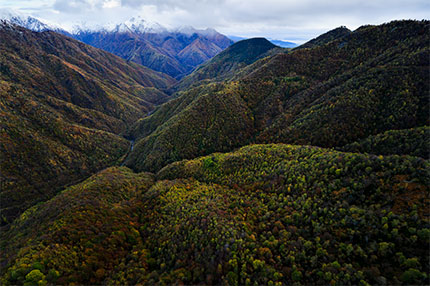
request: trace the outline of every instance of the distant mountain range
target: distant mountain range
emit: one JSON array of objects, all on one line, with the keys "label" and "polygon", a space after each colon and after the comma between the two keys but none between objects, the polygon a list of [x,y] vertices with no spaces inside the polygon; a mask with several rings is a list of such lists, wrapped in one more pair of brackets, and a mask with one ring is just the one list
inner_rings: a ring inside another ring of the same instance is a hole
[{"label": "distant mountain range", "polygon": [[[194,28],[190,26],[184,26],[177,28],[169,29],[155,22],[148,21],[138,16],[132,18],[122,23],[113,23],[105,25],[95,25],[87,23],[76,24],[72,30],[67,31],[56,25],[48,24],[44,21],[23,13],[8,9],[0,9],[0,19],[6,20],[14,24],[39,32],[50,30],[72,37],[85,43],[112,53],[125,59],[145,66],[157,71],[165,73],[179,80],[190,73],[198,66],[215,56],[233,43],[246,38],[233,36],[225,36],[210,28],[203,30]],[[270,42],[280,47],[289,48],[298,47],[295,43],[282,40],[269,39]]]},{"label": "distant mountain range", "polygon": [[85,43],[112,53],[125,59],[145,66],[157,71],[165,73],[175,78],[179,79],[188,74],[199,65],[205,62],[232,44],[232,40],[213,29],[198,30],[190,26],[168,29],[157,23],[147,21],[138,16],[121,23],[106,25],[91,25],[84,23],[75,26],[70,32],[56,26],[47,24],[31,16],[7,9],[0,9],[0,18],[12,23],[37,32],[52,30],[74,38]]},{"label": "distant mountain range", "polygon": [[279,40],[269,39],[270,42],[278,46],[286,48],[293,48],[299,46],[296,43],[282,40]]},{"label": "distant mountain range", "polygon": [[210,59],[233,43],[230,39],[212,29],[198,30],[191,27],[184,27],[169,31],[160,25],[147,24],[146,20],[136,17],[125,23],[118,24],[111,30],[104,29],[92,30],[85,29],[81,30],[75,30],[71,36],[83,42],[102,49],[117,55],[127,60],[141,64],[150,68],[167,74],[175,78],[179,79],[188,74],[196,67]]},{"label": "distant mountain range", "polygon": [[[269,41],[275,45],[285,48],[294,48],[298,46],[299,45],[293,42],[282,40],[272,39],[268,38]],[[228,36],[232,41],[237,42],[243,40],[249,39],[249,38],[230,35]]]},{"label": "distant mountain range", "polygon": [[0,18],[1,20],[5,20],[9,22],[23,27],[33,31],[40,32],[50,30],[58,30],[58,28],[48,24],[44,23],[37,19],[29,15],[24,14],[10,9],[0,9]]}]

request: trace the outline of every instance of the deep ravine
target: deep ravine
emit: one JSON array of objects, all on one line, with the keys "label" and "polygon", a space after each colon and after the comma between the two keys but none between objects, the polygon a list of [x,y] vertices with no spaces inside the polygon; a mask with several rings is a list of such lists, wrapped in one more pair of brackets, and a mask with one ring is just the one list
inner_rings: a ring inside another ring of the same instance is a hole
[{"label": "deep ravine", "polygon": [[129,156],[133,150],[135,141],[136,140],[132,139],[127,141],[131,142],[130,143],[130,147],[128,152],[125,157],[123,161],[120,165],[120,166],[124,166]]}]

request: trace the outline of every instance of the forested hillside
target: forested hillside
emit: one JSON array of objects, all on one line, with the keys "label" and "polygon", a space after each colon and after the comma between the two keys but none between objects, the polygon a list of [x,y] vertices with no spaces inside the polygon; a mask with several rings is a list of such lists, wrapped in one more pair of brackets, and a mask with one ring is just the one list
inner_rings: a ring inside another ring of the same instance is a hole
[{"label": "forested hillside", "polygon": [[368,137],[362,140],[347,145],[338,149],[345,151],[359,153],[367,153],[385,155],[390,155],[394,154],[403,155],[408,155],[421,157],[426,159],[430,159],[430,126],[423,126],[425,127],[420,127],[408,129],[392,130],[376,135]]},{"label": "forested hillside", "polygon": [[29,209],[15,222],[3,241],[2,265],[7,265],[2,281],[5,285],[16,284],[147,284],[221,284],[230,285],[339,284],[428,284],[429,259],[426,251],[430,237],[428,222],[429,162],[416,157],[380,156],[346,153],[313,147],[271,144],[247,146],[233,153],[215,154],[194,160],[175,163],[162,169],[156,176],[145,173],[136,174],[125,168],[110,168],[73,187],[67,189],[53,199]]},{"label": "forested hillside", "polygon": [[168,97],[162,90],[167,88],[176,81],[168,76],[125,61],[115,56],[53,32],[34,32],[3,22],[0,26],[0,97],[2,134],[1,139],[1,208],[2,224],[9,222],[27,208],[36,202],[50,198],[64,185],[85,178],[93,173],[114,163],[128,151],[129,143],[119,135],[125,131],[127,126],[152,110],[156,105],[166,101]]},{"label": "forested hillside", "polygon": [[[182,159],[188,159],[218,151],[225,151],[254,142],[263,143],[279,142],[297,144],[306,144],[327,147],[339,147],[386,131],[419,127],[429,124],[429,45],[429,21],[397,21],[378,26],[364,26],[351,33],[328,33],[330,41],[325,41],[326,35],[319,41],[314,41],[310,48],[299,48],[287,53],[278,53],[260,60],[236,72],[234,77],[219,84],[208,82],[200,86],[179,92],[176,100],[159,108],[152,115],[137,122],[132,135],[140,139],[126,164],[134,169],[156,171],[168,163]],[[218,61],[221,54],[204,66],[210,66]],[[229,48],[225,53],[231,50],[242,41]],[[177,109],[178,104],[183,107]]]},{"label": "forested hillside", "polygon": [[181,81],[172,88],[174,90],[183,90],[192,86],[202,84],[202,81],[206,80],[211,81],[220,81],[228,79],[234,76],[236,72],[242,68],[247,66],[264,57],[277,53],[284,52],[286,49],[279,48],[264,38],[256,38],[252,39],[240,41],[231,46],[209,61],[200,66],[190,75],[181,80]]}]

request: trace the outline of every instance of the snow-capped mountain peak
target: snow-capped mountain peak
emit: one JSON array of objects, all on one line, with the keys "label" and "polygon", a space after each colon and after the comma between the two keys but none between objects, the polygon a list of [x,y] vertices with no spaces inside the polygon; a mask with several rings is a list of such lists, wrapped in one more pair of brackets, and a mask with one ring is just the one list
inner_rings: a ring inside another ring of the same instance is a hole
[{"label": "snow-capped mountain peak", "polygon": [[90,33],[93,32],[109,32],[115,30],[118,24],[116,23],[107,23],[101,24],[97,22],[78,21],[80,22],[75,22],[71,31],[72,34]]},{"label": "snow-capped mountain peak", "polygon": [[190,36],[193,34],[197,34],[208,37],[216,36],[218,33],[217,31],[211,28],[203,29],[197,29],[191,26],[181,26],[181,27],[174,29],[173,32],[184,34]]},{"label": "snow-capped mountain peak", "polygon": [[139,16],[135,16],[137,17],[133,17],[125,22],[125,26],[126,24],[133,32],[138,33],[162,33],[167,32],[167,29],[163,26],[156,22],[145,20],[141,17]]},{"label": "snow-capped mountain peak", "polygon": [[204,30],[196,29],[191,26],[182,26],[177,28],[169,29],[156,22],[146,20],[139,16],[135,16],[124,22],[107,23],[91,22],[79,22],[72,26],[74,27],[67,31],[56,25],[48,24],[45,20],[40,20],[30,15],[15,10],[4,8],[0,8],[0,20],[4,20],[9,23],[21,26],[28,29],[39,32],[50,30],[70,35],[69,33],[76,35],[80,34],[100,32],[111,33],[133,33],[140,34],[153,33],[157,34],[172,33],[178,33],[190,36],[194,34],[197,34],[208,37],[216,36],[218,33],[215,29],[208,28]]},{"label": "snow-capped mountain peak", "polygon": [[119,33],[128,33],[133,31],[129,28],[129,26],[124,23],[120,23],[122,24],[118,24],[112,31],[112,32]]},{"label": "snow-capped mountain peak", "polygon": [[215,35],[219,34],[215,29],[211,28],[207,28],[204,30],[199,30],[199,34],[206,36],[212,37],[210,36],[217,36]]},{"label": "snow-capped mountain peak", "polygon": [[174,31],[174,32],[188,35],[191,35],[195,33],[198,33],[198,30],[191,26],[181,26],[177,28]]},{"label": "snow-capped mountain peak", "polygon": [[136,16],[124,22],[118,23],[107,23],[103,24],[86,22],[81,22],[75,25],[72,31],[72,34],[86,33],[91,32],[96,32],[119,33],[135,33],[139,34],[150,33],[163,33],[169,31],[164,27],[158,23],[145,20],[139,16]]},{"label": "snow-capped mountain peak", "polygon": [[27,14],[22,13],[17,11],[5,8],[0,8],[0,19],[10,23],[24,27],[33,31],[41,32],[42,31],[53,30],[57,30],[57,28],[46,24],[35,18]]}]

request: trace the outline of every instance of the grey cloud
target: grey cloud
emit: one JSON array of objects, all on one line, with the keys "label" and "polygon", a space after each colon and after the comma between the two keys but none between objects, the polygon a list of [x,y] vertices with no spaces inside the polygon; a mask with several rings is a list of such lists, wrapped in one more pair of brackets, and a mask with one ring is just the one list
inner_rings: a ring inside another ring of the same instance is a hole
[{"label": "grey cloud", "polygon": [[53,6],[54,9],[61,12],[73,13],[77,13],[82,11],[90,7],[90,4],[85,0],[56,0]]},{"label": "grey cloud", "polygon": [[65,14],[70,13],[78,13],[92,11],[97,10],[97,12],[102,12],[103,8],[103,5],[108,2],[110,1],[108,0],[55,0],[54,5],[53,3],[53,8],[58,11]]},{"label": "grey cloud", "polygon": [[[214,24],[219,26],[225,23],[230,25],[243,24],[258,24],[263,26],[272,25],[280,25],[297,27],[315,25],[332,26],[337,18],[340,21],[347,21],[351,23],[338,23],[338,25],[354,25],[358,22],[364,24],[387,19],[390,15],[395,16],[399,15],[405,17],[411,17],[423,10],[429,11],[429,5],[427,1],[417,0],[404,1],[398,0],[375,0],[371,1],[355,0],[346,1],[342,0],[304,0],[300,1],[292,0],[197,0],[146,0],[142,1],[136,0],[122,0],[122,6],[144,7],[150,5],[154,6],[160,13],[164,13],[167,21],[190,24],[198,24],[203,25]],[[183,13],[167,13],[175,9]]]}]

